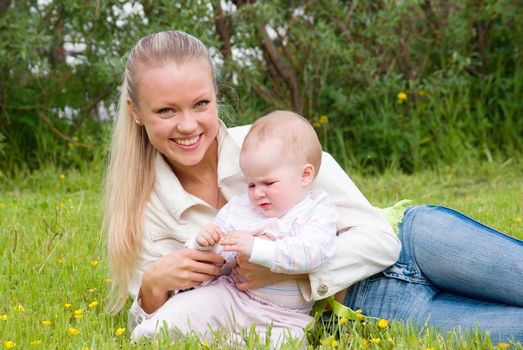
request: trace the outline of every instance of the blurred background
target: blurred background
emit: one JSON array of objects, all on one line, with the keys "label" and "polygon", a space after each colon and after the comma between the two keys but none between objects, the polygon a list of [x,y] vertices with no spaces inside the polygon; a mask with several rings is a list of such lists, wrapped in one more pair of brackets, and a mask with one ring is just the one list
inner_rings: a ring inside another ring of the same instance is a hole
[{"label": "blurred background", "polygon": [[226,0],[160,1],[0,0],[0,177],[27,174],[46,167],[57,169],[104,169],[113,117],[126,54],[139,38],[149,33],[165,30],[183,30],[201,39],[210,49],[219,74],[221,116],[229,126],[246,124],[274,109],[291,109],[307,117],[317,130],[325,150],[333,154],[345,169],[366,173],[378,173],[391,168],[409,173],[464,161],[478,162],[519,158],[523,150],[523,0],[392,0],[358,1],[325,0],[279,1]]}]

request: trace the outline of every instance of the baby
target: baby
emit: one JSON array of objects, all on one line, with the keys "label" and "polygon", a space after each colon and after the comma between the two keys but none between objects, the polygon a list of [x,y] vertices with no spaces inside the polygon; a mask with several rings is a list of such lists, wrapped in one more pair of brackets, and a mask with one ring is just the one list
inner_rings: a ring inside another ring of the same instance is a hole
[{"label": "baby", "polygon": [[[261,118],[253,124],[243,144],[240,156],[240,167],[248,185],[248,193],[234,197],[220,211],[212,224],[206,226],[186,245],[199,249],[214,247],[215,252],[221,250],[226,262],[233,262],[236,253],[241,253],[249,257],[249,261],[266,267],[275,272],[287,274],[302,274],[314,271],[334,255],[335,250],[334,241],[336,229],[337,215],[334,205],[327,200],[325,192],[310,193],[309,190],[321,164],[321,146],[313,128],[303,117],[291,112],[278,111]],[[313,301],[307,301],[303,298],[296,279],[290,279],[246,292],[253,300],[298,312],[302,314],[310,314]],[[237,282],[237,275],[231,274],[231,280]]]}]

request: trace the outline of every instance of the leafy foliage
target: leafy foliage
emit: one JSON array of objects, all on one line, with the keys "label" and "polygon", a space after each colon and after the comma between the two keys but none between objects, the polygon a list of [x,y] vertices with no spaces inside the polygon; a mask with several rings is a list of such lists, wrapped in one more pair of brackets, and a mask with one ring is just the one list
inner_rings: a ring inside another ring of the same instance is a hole
[{"label": "leafy foliage", "polygon": [[[0,133],[5,136],[4,151],[0,156],[3,169],[11,173],[20,168],[34,169],[50,162],[59,167],[81,167],[85,161],[97,158],[104,152],[126,52],[145,34],[162,30],[184,30],[200,38],[211,48],[220,72],[222,111],[237,118],[227,124],[245,124],[273,109],[292,109],[308,117],[317,129],[325,149],[334,154],[344,167],[379,171],[391,167],[414,171],[442,163],[451,163],[463,157],[481,159],[504,158],[521,154],[523,143],[523,120],[519,115],[523,107],[523,58],[523,8],[520,1],[505,0],[483,1],[406,0],[402,1],[281,0],[263,1],[244,0],[218,1],[205,0],[124,2],[114,0],[89,2],[75,0],[57,1],[2,0],[0,5]],[[322,116],[328,116],[328,122],[318,123]],[[398,93],[405,93],[405,99],[398,99]]]}]

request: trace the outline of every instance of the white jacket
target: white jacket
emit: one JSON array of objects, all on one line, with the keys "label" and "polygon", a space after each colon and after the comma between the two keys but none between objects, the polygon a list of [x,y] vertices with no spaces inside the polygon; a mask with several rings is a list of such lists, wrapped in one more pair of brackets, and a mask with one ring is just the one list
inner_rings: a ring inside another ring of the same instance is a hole
[{"label": "white jacket", "polygon": [[[310,283],[301,283],[302,294],[308,299],[318,300],[334,294],[357,282],[377,273],[395,263],[399,255],[400,243],[388,222],[370,204],[347,175],[330,155],[324,152],[320,169],[313,186],[325,190],[337,207],[338,215],[336,246],[336,254],[319,271],[309,274]],[[144,312],[137,297],[140,288],[143,272],[150,263],[174,250],[183,248],[185,243],[204,225],[211,222],[218,211],[199,198],[186,192],[162,156],[158,155],[155,166],[156,183],[144,213],[144,239],[137,272],[133,281],[129,287],[129,292],[134,301],[129,312],[129,325],[131,330],[138,324],[151,316]],[[228,199],[248,190],[239,166],[239,157],[241,144],[251,125],[228,129],[221,123],[218,135],[218,184],[223,195]]]}]

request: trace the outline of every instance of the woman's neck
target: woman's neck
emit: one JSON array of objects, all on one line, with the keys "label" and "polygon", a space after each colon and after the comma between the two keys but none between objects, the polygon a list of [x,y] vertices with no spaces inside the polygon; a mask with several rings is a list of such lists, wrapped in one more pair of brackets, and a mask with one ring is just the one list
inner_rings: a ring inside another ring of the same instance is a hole
[{"label": "woman's neck", "polygon": [[185,191],[200,198],[211,206],[219,210],[227,201],[221,192],[218,183],[218,173],[217,169],[218,159],[218,145],[216,139],[209,148],[201,162],[194,166],[188,167],[176,167],[172,165],[171,166],[178,178]]},{"label": "woman's neck", "polygon": [[181,184],[185,187],[186,184],[203,185],[217,184],[217,171],[218,157],[217,153],[218,147],[216,139],[209,147],[202,160],[198,164],[191,166],[181,166],[171,165],[171,167],[178,178]]}]

